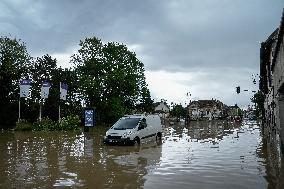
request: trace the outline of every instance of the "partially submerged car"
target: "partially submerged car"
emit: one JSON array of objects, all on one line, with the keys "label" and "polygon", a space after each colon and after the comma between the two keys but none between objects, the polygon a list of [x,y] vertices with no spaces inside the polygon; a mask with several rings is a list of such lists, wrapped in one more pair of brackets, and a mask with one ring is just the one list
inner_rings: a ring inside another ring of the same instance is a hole
[{"label": "partially submerged car", "polygon": [[157,115],[148,115],[140,114],[138,115],[127,115],[122,117],[107,131],[105,136],[104,139],[104,143],[109,144],[132,145],[140,145],[141,143],[145,143],[152,140],[161,140],[162,134],[162,127],[160,117]]}]

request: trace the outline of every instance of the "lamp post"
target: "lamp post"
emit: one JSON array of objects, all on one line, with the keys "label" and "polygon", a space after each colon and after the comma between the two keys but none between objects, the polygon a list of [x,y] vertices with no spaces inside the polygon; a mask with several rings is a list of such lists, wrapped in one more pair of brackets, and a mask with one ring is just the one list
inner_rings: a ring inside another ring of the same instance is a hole
[{"label": "lamp post", "polygon": [[187,92],[186,95],[189,100],[189,102],[187,106],[186,107],[186,113],[185,124],[186,126],[189,122],[189,114],[188,110],[189,112],[188,107],[191,102],[190,98],[191,94],[190,92]]}]

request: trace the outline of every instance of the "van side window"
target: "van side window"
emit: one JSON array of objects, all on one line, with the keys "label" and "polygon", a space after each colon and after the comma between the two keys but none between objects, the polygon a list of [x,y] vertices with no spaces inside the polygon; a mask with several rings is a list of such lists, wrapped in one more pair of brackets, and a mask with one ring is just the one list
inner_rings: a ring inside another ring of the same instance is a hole
[{"label": "van side window", "polygon": [[140,125],[144,128],[148,127],[147,126],[146,120],[147,119],[143,118],[140,123]]}]

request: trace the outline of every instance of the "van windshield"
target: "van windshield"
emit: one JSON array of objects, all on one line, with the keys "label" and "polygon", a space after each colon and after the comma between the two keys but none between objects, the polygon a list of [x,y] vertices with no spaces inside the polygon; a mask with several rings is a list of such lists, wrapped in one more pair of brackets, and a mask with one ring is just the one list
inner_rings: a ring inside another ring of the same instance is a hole
[{"label": "van windshield", "polygon": [[126,119],[121,119],[116,122],[113,127],[114,130],[122,130],[131,129],[135,128],[138,124],[138,123],[140,120],[140,118],[124,118]]}]

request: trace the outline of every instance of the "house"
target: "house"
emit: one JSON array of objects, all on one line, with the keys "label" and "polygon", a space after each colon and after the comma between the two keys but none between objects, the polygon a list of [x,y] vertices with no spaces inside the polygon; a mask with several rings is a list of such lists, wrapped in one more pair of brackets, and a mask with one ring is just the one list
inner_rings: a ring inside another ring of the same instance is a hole
[{"label": "house", "polygon": [[259,86],[260,90],[264,96],[264,110],[262,113],[263,117],[263,123],[265,123],[266,128],[276,131],[277,135],[279,134],[280,136],[282,150],[284,153],[284,8],[281,19],[280,26],[270,35],[266,41],[261,43],[260,54],[260,81]]},{"label": "house", "polygon": [[249,105],[248,106],[247,110],[244,110],[244,116],[243,116],[245,119],[252,120],[256,119],[255,113],[254,110],[255,112],[254,108]]},{"label": "house", "polygon": [[159,113],[169,113],[170,109],[168,105],[167,106],[166,102],[156,102],[158,103],[154,103],[154,112]]},{"label": "house", "polygon": [[163,102],[158,102],[154,103],[154,113],[158,113],[160,116],[161,117],[166,118],[164,117],[168,117],[170,110],[169,105],[168,107],[167,103],[162,101]]},{"label": "house", "polygon": [[193,101],[189,104],[187,108],[188,110],[188,114],[191,120],[206,119],[210,119],[208,120],[214,119],[218,119],[222,118],[224,113],[224,109],[225,105],[221,102],[217,100],[213,100],[203,100]]},{"label": "house", "polygon": [[236,117],[237,116],[241,116],[242,112],[242,111],[238,106],[236,103],[234,106],[228,106],[226,111],[227,115],[227,117],[231,118],[232,119]]}]

